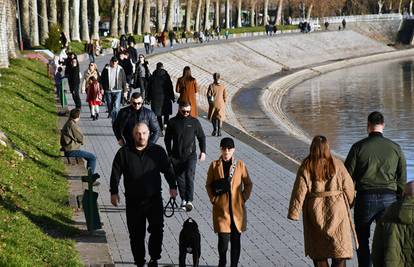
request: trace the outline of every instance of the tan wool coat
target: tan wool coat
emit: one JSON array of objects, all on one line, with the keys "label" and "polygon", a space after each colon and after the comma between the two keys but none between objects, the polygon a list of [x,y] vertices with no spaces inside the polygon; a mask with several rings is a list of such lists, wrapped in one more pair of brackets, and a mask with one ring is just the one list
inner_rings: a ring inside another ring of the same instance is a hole
[{"label": "tan wool coat", "polygon": [[356,237],[352,220],[350,213],[350,207],[353,204],[355,193],[353,181],[343,164],[339,159],[334,158],[334,162],[336,173],[332,179],[325,181],[312,181],[308,172],[304,170],[303,165],[299,168],[290,201],[288,218],[292,220],[299,220],[300,211],[303,211],[304,236],[305,246],[305,255],[313,259],[338,258],[352,258],[353,254],[352,243],[352,236]]},{"label": "tan wool coat", "polygon": [[190,103],[191,107],[191,111],[190,115],[195,118],[196,118],[198,114],[197,107],[196,95],[198,91],[198,87],[197,83],[195,79],[187,81],[182,81],[182,77],[177,80],[176,88],[176,92],[180,94],[178,101],[178,102],[183,101]]},{"label": "tan wool coat", "polygon": [[[231,233],[231,222],[229,204],[229,194],[227,193],[218,196],[214,196],[212,183],[217,179],[224,178],[224,173],[222,160],[221,157],[219,159],[212,162],[209,167],[207,175],[206,188],[208,195],[213,206],[213,221],[214,231],[217,233]],[[247,222],[246,216],[245,203],[250,196],[253,186],[246,167],[243,161],[237,160],[236,167],[231,182],[231,195],[233,218],[236,226],[239,232],[245,231]]]},{"label": "tan wool coat", "polygon": [[225,112],[227,97],[227,93],[225,88],[224,85],[220,84],[215,84],[213,83],[209,85],[207,92],[207,97],[211,97],[211,95],[214,99],[213,102],[209,103],[208,118],[209,120],[216,119],[222,121],[224,121],[225,117]]}]

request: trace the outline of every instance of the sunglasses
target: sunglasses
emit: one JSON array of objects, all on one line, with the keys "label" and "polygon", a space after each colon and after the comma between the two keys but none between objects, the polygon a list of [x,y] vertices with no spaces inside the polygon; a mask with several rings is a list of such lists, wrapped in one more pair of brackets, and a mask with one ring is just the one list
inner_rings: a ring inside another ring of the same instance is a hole
[{"label": "sunglasses", "polygon": [[137,106],[142,105],[142,102],[132,102],[130,103],[134,106]]},{"label": "sunglasses", "polygon": [[181,110],[181,112],[185,114],[188,114],[192,111],[188,110]]}]

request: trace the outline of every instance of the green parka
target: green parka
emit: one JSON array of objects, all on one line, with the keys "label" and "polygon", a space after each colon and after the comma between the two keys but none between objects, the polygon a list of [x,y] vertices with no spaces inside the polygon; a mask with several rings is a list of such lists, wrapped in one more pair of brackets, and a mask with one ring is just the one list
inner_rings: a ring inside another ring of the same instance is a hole
[{"label": "green parka", "polygon": [[401,267],[414,266],[414,197],[405,197],[405,198],[392,204],[385,212],[383,217],[376,227],[373,242],[372,255],[372,259],[374,267]]}]

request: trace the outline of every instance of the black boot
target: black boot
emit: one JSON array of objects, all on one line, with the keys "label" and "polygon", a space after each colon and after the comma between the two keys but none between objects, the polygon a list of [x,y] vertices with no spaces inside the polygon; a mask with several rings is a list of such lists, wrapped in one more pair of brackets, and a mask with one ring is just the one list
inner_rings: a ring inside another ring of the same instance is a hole
[{"label": "black boot", "polygon": [[99,116],[99,113],[96,113],[95,116],[95,120],[98,120]]},{"label": "black boot", "polygon": [[216,135],[217,131],[216,133],[217,125],[217,120],[215,119],[212,120],[213,129],[212,136],[216,136]]},{"label": "black boot", "polygon": [[217,136],[222,136],[221,131],[221,123],[219,120],[217,124],[218,124],[218,127]]}]

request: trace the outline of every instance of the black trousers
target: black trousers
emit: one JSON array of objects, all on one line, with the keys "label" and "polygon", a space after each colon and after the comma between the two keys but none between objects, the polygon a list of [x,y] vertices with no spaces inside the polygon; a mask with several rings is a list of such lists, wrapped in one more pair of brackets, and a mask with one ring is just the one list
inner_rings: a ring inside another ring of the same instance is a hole
[{"label": "black trousers", "polygon": [[81,107],[81,101],[79,93],[79,85],[73,85],[69,84],[69,88],[72,95],[73,100],[75,104],[75,107],[80,109]]},{"label": "black trousers", "polygon": [[168,124],[169,119],[169,115],[164,115],[163,118],[164,116],[164,121],[162,120],[162,116],[157,116],[157,120],[161,130],[161,132],[164,128],[164,124]]},{"label": "black trousers", "polygon": [[240,240],[241,234],[237,229],[235,225],[233,219],[231,222],[231,233],[218,233],[218,241],[219,263],[218,267],[225,267],[226,265],[226,257],[229,241],[231,244],[231,267],[237,267],[239,260],[240,256],[241,244]]},{"label": "black trousers", "polygon": [[196,152],[189,157],[189,158],[185,160],[173,159],[172,161],[177,179],[178,187],[180,196],[182,200],[189,201],[193,202],[194,188],[194,181],[197,158]]},{"label": "black trousers", "polygon": [[164,222],[163,213],[163,204],[161,194],[153,197],[142,200],[126,199],[126,215],[132,253],[134,258],[135,264],[139,266],[145,264],[145,245],[146,225],[146,221],[148,221],[148,231],[150,234],[148,244],[148,249],[151,259],[157,260],[161,258]]}]

